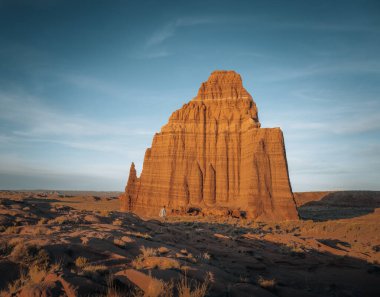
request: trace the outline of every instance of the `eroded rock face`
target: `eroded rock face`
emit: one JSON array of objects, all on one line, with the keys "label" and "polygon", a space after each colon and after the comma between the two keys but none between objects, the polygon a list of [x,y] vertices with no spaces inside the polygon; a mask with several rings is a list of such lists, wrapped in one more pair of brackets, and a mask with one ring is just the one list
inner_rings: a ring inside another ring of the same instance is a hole
[{"label": "eroded rock face", "polygon": [[278,220],[297,219],[298,217],[289,180],[283,135],[279,128],[260,128],[256,104],[249,93],[244,89],[240,75],[233,71],[214,71],[206,82],[202,83],[197,96],[171,115],[168,123],[154,136],[152,147],[147,149],[140,179],[136,175],[136,170],[132,164],[126,191],[121,197],[122,209],[146,215],[157,215],[160,208],[165,204],[169,210],[176,210],[188,207],[199,207],[203,209],[218,208],[240,209],[246,211],[249,217],[261,220]]}]

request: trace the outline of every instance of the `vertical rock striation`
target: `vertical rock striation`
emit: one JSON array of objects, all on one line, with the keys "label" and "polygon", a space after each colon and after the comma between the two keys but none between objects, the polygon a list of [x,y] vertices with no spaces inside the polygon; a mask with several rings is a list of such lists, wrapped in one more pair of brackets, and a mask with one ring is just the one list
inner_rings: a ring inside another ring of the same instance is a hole
[{"label": "vertical rock striation", "polygon": [[173,210],[195,207],[205,209],[220,208],[244,210],[252,218],[260,220],[286,220],[298,218],[289,179],[283,134],[279,128],[261,128],[256,105],[251,96],[243,87],[240,75],[233,71],[214,71],[207,81],[202,84],[196,97],[172,114],[167,124],[154,136],[152,147],[146,150],[141,177],[137,178],[134,164],[132,164],[126,191],[121,197],[122,209],[146,215],[156,215],[159,209],[164,205]]}]

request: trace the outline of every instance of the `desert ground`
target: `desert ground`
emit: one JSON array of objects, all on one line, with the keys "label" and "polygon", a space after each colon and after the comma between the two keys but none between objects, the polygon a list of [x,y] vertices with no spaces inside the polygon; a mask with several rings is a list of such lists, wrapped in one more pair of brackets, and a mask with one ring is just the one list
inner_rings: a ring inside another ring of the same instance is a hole
[{"label": "desert ground", "polygon": [[295,198],[301,220],[297,221],[279,222],[256,222],[245,218],[213,216],[195,212],[179,216],[168,216],[166,220],[139,217],[131,213],[119,212],[118,193],[107,192],[97,193],[86,192],[0,191],[0,296],[195,296],[238,296],[380,296],[380,192],[356,191],[295,193]]}]

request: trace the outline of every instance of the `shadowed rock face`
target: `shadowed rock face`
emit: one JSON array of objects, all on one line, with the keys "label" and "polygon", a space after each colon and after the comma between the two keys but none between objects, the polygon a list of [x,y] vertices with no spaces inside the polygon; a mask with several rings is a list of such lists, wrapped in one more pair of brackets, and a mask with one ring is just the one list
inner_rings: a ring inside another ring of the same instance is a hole
[{"label": "shadowed rock face", "polygon": [[250,94],[244,89],[240,75],[233,71],[214,71],[206,82],[202,83],[197,96],[171,115],[168,123],[154,136],[152,147],[147,149],[141,176],[137,178],[133,163],[125,194],[121,195],[122,209],[148,215],[157,214],[159,209],[165,204],[169,209],[177,210],[189,207],[199,207],[203,209],[220,208],[239,209],[245,211],[249,217],[262,220],[285,220],[298,218],[289,180],[283,135],[279,128],[260,128],[257,108]]}]

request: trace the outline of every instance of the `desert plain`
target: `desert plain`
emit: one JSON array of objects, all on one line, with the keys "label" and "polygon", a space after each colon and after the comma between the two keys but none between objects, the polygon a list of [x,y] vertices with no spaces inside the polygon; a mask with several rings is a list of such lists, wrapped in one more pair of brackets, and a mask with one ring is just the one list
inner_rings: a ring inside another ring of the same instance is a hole
[{"label": "desert plain", "polygon": [[0,296],[227,296],[380,296],[380,191],[354,191],[294,193],[300,220],[277,222],[261,222],[245,218],[233,213],[227,216],[205,214],[190,209],[182,214],[168,215],[166,219],[138,216],[132,213],[120,211],[119,192],[102,192],[0,191]]}]

